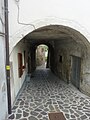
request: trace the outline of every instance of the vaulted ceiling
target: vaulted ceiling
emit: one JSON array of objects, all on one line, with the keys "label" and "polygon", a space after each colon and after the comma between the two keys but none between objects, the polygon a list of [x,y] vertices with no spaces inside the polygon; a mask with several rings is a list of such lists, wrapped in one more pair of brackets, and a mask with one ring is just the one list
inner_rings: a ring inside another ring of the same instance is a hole
[{"label": "vaulted ceiling", "polygon": [[70,44],[71,42],[76,43],[82,45],[84,45],[84,41],[85,42],[87,41],[82,34],[77,31],[73,29],[66,26],[58,25],[48,25],[50,26],[45,26],[35,30],[25,36],[24,39],[26,42],[34,44],[53,42],[60,41],[60,44]]}]

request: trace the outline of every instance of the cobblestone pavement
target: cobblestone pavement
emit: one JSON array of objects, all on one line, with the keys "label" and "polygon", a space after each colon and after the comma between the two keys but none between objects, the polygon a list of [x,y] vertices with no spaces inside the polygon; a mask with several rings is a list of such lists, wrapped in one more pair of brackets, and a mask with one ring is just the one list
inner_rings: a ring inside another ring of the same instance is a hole
[{"label": "cobblestone pavement", "polygon": [[9,116],[8,120],[49,120],[48,115],[48,113],[53,112],[57,112],[62,111],[64,114],[66,118],[66,120],[90,120],[90,97],[87,96],[79,92],[74,86],[70,84],[68,85],[64,82],[59,79],[48,70],[39,70],[39,69],[35,71],[31,79],[28,77],[18,97],[12,110],[12,114]]}]

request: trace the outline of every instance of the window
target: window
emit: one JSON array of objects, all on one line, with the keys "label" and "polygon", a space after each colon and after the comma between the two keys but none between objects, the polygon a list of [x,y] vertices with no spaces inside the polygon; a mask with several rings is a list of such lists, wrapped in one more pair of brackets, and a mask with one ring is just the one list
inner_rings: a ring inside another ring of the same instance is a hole
[{"label": "window", "polygon": [[18,53],[18,69],[19,79],[21,77],[23,73],[22,66],[22,54],[20,53]]},{"label": "window", "polygon": [[62,63],[62,56],[60,54],[59,58],[59,62]]}]

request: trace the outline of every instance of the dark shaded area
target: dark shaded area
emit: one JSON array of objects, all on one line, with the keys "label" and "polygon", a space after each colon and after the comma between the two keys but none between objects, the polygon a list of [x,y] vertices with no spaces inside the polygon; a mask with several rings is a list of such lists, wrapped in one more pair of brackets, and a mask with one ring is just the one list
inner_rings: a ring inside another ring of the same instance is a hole
[{"label": "dark shaded area", "polygon": [[47,62],[46,68],[50,68],[51,70],[52,71],[53,71],[54,63],[53,65],[54,61],[54,49],[53,47],[50,43],[46,42],[45,42],[41,41],[43,42],[38,43],[40,42],[36,42],[35,44],[31,44],[30,51],[28,59],[28,73],[30,74],[34,72],[36,68],[36,49],[38,45],[43,44],[47,45],[49,49],[48,51]]}]

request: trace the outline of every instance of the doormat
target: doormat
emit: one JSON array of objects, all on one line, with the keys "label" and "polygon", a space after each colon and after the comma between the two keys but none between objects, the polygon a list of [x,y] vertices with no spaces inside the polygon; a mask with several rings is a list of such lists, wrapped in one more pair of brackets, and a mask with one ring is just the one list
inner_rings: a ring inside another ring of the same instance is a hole
[{"label": "doormat", "polygon": [[59,113],[56,112],[51,113],[47,114],[49,115],[49,120],[66,120],[66,119],[63,114],[62,112],[57,112]]}]

